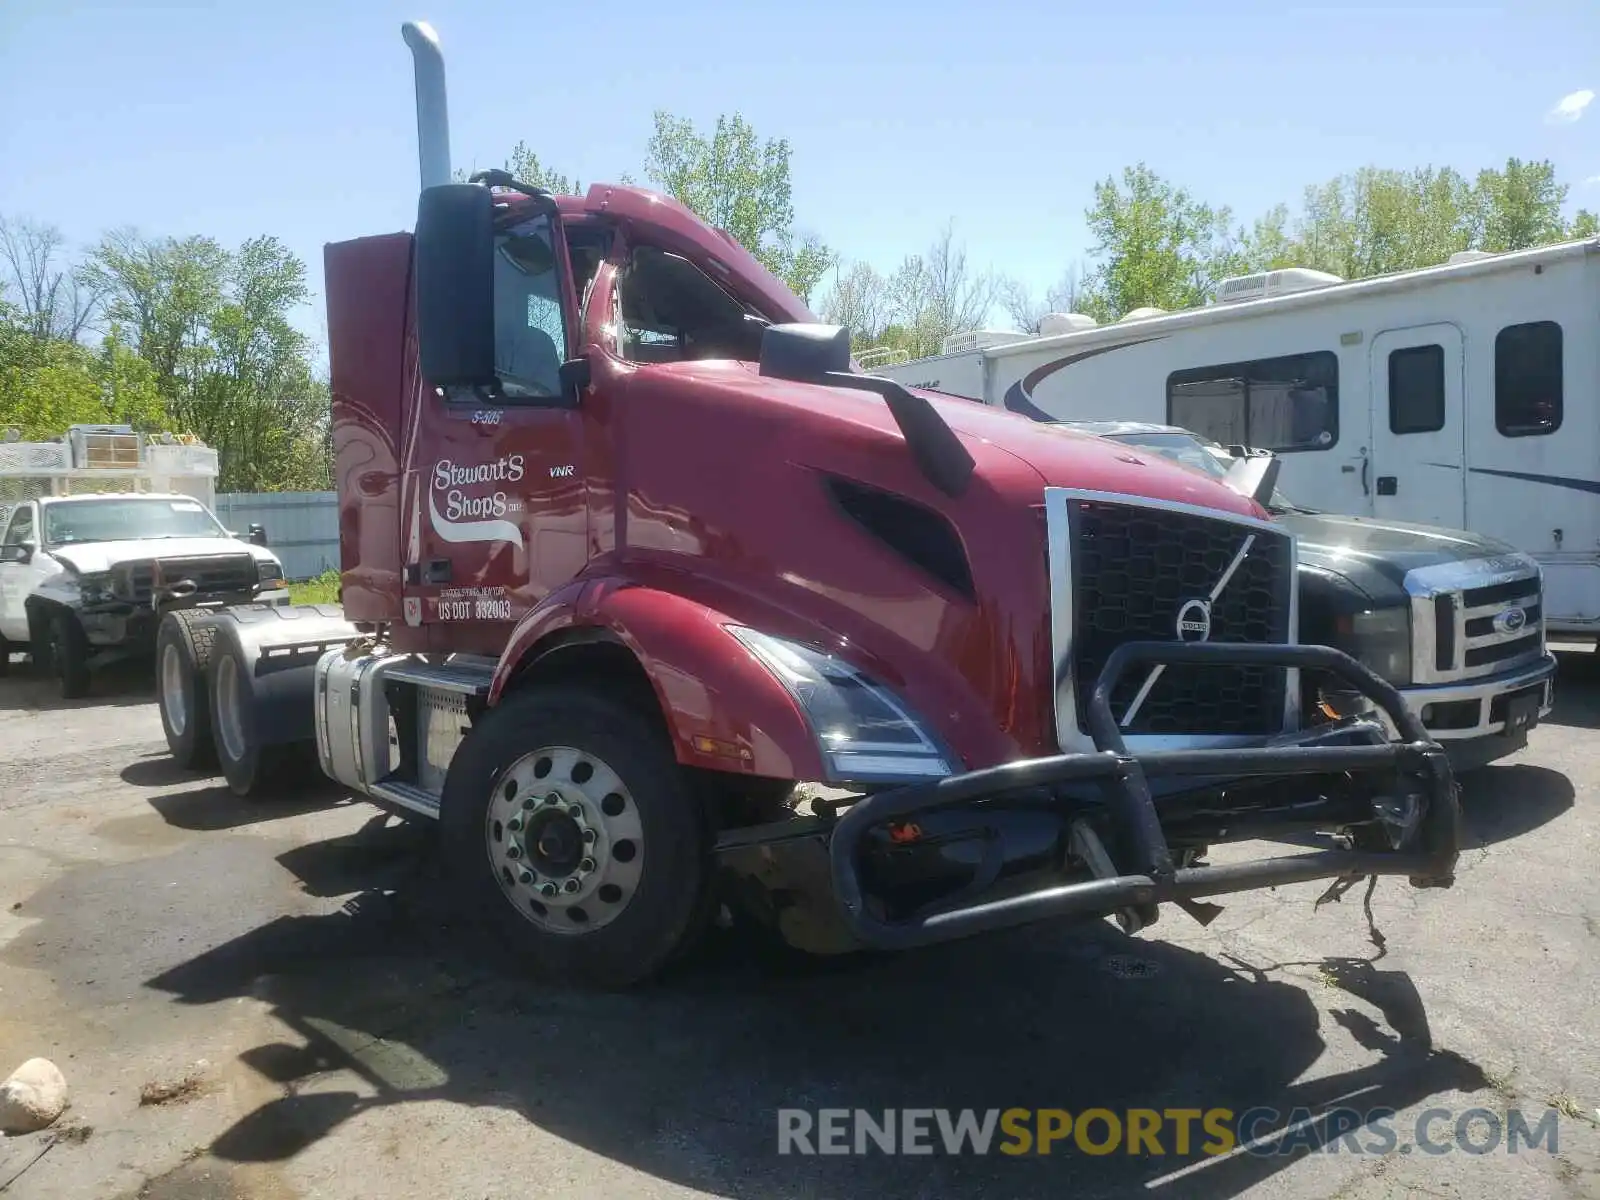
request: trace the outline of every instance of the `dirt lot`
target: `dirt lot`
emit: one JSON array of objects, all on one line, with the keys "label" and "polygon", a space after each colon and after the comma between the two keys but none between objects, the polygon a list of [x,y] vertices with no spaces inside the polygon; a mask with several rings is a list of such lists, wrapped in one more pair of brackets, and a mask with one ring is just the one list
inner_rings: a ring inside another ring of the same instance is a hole
[{"label": "dirt lot", "polygon": [[[1374,894],[1375,940],[1356,891],[1313,914],[1314,884],[1236,900],[1209,930],[1172,911],[1150,935],[1129,940],[1107,925],[1036,928],[905,957],[806,970],[758,959],[727,937],[669,980],[638,995],[594,997],[545,990],[498,972],[494,949],[446,920],[428,839],[326,789],[271,803],[239,803],[213,780],[172,770],[147,687],[135,677],[91,701],[63,705],[25,678],[0,681],[0,1072],[37,1053],[57,1060],[74,1089],[66,1130],[0,1141],[0,1193],[10,1197],[320,1198],[593,1196],[1112,1196],[1142,1190],[1174,1196],[1600,1196],[1600,1046],[1593,1006],[1600,993],[1600,737],[1600,661],[1565,661],[1559,709],[1525,754],[1468,782],[1470,845],[1456,890],[1419,893],[1388,880]],[[1358,1153],[1374,1136],[1329,1141],[1328,1121],[1302,1130],[1282,1154],[1183,1155],[1086,1154],[1065,1140],[1049,1156],[779,1157],[778,1108],[1232,1108],[1258,1106],[1303,1118],[1337,1108],[1397,1110],[1389,1153]],[[1412,1142],[1419,1113],[1446,1108],[1430,1138],[1449,1147],[1457,1114],[1486,1109],[1465,1126],[1478,1145],[1516,1108],[1534,1125],[1550,1105],[1560,1106],[1557,1148],[1430,1153]]]}]

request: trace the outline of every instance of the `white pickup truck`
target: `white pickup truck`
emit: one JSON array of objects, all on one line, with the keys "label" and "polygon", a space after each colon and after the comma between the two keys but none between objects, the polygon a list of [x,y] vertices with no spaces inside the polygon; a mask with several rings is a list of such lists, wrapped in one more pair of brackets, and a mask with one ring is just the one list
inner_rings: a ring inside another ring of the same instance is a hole
[{"label": "white pickup truck", "polygon": [[[24,653],[59,679],[64,697],[86,695],[93,670],[120,658],[154,655],[158,626],[164,613],[252,602],[287,604],[282,565],[258,529],[247,540],[226,529],[205,502],[188,492],[151,488],[166,483],[209,483],[209,476],[163,472],[159,455],[148,455],[138,434],[107,426],[102,433],[73,429],[73,438],[57,443],[8,443],[9,463],[0,460],[0,484],[21,495],[0,511],[0,675],[8,671],[13,653]],[[126,455],[124,463],[108,456],[113,449]]]}]

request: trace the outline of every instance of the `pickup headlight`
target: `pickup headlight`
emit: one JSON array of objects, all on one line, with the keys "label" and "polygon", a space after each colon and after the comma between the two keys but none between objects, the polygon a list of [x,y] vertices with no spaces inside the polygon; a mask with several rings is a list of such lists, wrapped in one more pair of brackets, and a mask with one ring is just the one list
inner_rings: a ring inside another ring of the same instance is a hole
[{"label": "pickup headlight", "polygon": [[830,782],[906,782],[939,778],[952,774],[946,756],[910,710],[888,690],[838,658],[808,646],[736,625],[727,628],[783,684],[799,705],[818,740]]},{"label": "pickup headlight", "polygon": [[1405,607],[1393,607],[1341,615],[1335,620],[1340,643],[1339,647],[1366,666],[1381,678],[1400,687],[1412,683],[1412,667],[1410,614]]},{"label": "pickup headlight", "polygon": [[282,567],[276,562],[264,560],[257,561],[258,581],[263,584],[282,579]]},{"label": "pickup headlight", "polygon": [[95,605],[105,603],[114,599],[111,574],[108,572],[85,573],[77,577],[77,581],[81,603],[88,605]]}]

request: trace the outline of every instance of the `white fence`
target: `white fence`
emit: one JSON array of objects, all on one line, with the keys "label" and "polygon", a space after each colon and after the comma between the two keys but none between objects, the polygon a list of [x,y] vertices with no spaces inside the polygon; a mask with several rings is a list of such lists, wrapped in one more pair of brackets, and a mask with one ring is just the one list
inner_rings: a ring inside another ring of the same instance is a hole
[{"label": "white fence", "polygon": [[337,493],[328,492],[219,493],[216,498],[216,515],[229,530],[244,536],[251,524],[259,524],[265,529],[268,545],[283,563],[286,577],[291,580],[308,579],[340,566]]}]

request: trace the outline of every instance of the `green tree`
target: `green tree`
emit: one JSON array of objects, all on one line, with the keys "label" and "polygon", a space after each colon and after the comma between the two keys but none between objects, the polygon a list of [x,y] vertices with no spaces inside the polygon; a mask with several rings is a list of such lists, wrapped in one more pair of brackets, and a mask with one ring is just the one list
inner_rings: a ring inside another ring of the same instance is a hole
[{"label": "green tree", "polygon": [[1218,280],[1242,268],[1245,263],[1229,229],[1230,210],[1203,204],[1141,163],[1123,170],[1121,181],[1109,177],[1094,187],[1094,204],[1085,212],[1098,262],[1085,284],[1084,310],[1101,320],[1113,319],[1139,307],[1154,306],[1169,309],[1194,307],[1208,300]]},{"label": "green tree", "polygon": [[1556,182],[1553,164],[1548,161],[1526,163],[1511,157],[1503,170],[1484,170],[1479,173],[1474,191],[1477,248],[1494,252],[1524,249],[1562,240],[1568,235],[1568,228],[1561,211],[1568,192],[1567,186]]},{"label": "green tree", "polygon": [[60,436],[71,423],[129,424],[143,430],[156,430],[164,424],[165,414],[148,365],[138,358],[114,330],[104,338],[98,354],[82,344],[60,338],[36,338],[30,314],[16,306],[0,303],[0,428],[16,428],[24,440],[44,440]]},{"label": "green tree", "polygon": [[253,238],[231,253],[210,238],[146,239],[129,230],[109,235],[94,252],[84,272],[107,294],[109,315],[129,328],[140,357],[149,363],[154,386],[177,429],[195,434],[218,451],[221,465],[220,491],[253,491],[303,487],[307,480],[326,480],[327,388],[311,372],[309,339],[294,326],[290,315],[310,298],[304,263],[273,236]]},{"label": "green tree", "polygon": [[726,231],[803,300],[807,300],[835,256],[814,236],[795,234],[790,173],[791,149],[786,139],[761,140],[740,114],[719,117],[710,138],[698,133],[690,121],[657,110],[647,152],[646,173],[652,182],[713,226]]},{"label": "green tree", "polygon": [[[525,142],[518,140],[502,167],[520,181],[541,188],[558,195],[576,195],[582,193],[582,184],[574,177],[569,177],[546,165]],[[459,167],[453,174],[457,182],[466,182],[474,172]]]}]

